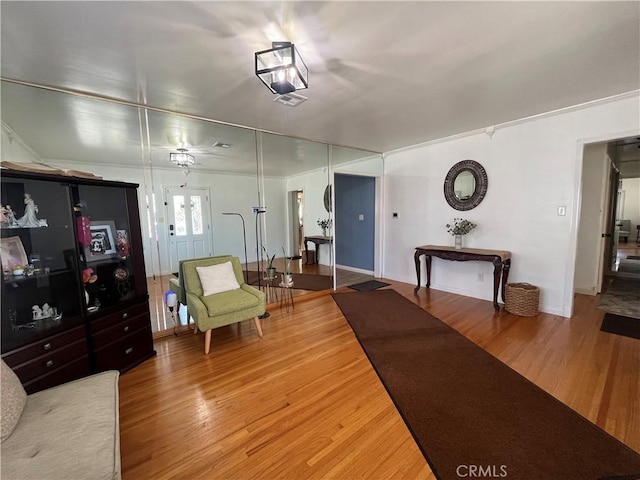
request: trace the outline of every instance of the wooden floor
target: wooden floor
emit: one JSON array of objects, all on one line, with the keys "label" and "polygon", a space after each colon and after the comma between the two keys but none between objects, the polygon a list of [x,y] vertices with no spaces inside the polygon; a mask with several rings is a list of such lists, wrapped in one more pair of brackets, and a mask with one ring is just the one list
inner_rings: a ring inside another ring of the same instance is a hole
[{"label": "wooden floor", "polygon": [[[421,479],[435,478],[337,306],[328,294],[316,294],[297,302],[293,312],[270,309],[271,317],[263,322],[264,337],[260,340],[251,321],[214,330],[211,353],[205,357],[203,334],[184,333],[154,341],[158,355],[120,377],[120,417],[122,473],[124,479],[211,479],[404,478]],[[529,319],[494,310],[491,302],[423,288],[414,296],[413,286],[385,280],[401,293],[411,299],[560,400],[631,447],[640,452],[640,341],[598,331],[603,312],[594,309],[595,297],[577,295],[574,315],[571,320],[543,313]]]}]

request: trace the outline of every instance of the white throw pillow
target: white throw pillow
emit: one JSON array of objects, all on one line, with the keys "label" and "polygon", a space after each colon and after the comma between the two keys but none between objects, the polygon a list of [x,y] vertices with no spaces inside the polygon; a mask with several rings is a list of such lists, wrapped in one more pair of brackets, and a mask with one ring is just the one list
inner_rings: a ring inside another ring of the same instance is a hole
[{"label": "white throw pillow", "polygon": [[241,288],[240,287],[234,272],[232,263],[229,261],[224,263],[205,267],[196,267],[203,290],[203,295],[205,296],[237,289]]},{"label": "white throw pillow", "polygon": [[4,361],[0,359],[1,405],[0,419],[1,427],[1,441],[4,442],[11,434],[15,428],[22,414],[27,399],[27,395],[20,381],[16,375]]}]

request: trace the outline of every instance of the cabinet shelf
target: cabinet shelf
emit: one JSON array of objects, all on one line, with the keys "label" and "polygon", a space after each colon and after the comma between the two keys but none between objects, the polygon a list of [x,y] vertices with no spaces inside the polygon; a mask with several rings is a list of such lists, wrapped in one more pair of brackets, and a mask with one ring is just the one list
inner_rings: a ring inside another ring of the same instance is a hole
[{"label": "cabinet shelf", "polygon": [[31,275],[7,275],[3,277],[5,284],[28,282],[29,281],[34,281],[38,282],[47,279],[54,279],[59,276],[64,275],[69,275],[75,271],[67,268],[66,270],[59,270],[51,272],[43,272],[35,273]]}]

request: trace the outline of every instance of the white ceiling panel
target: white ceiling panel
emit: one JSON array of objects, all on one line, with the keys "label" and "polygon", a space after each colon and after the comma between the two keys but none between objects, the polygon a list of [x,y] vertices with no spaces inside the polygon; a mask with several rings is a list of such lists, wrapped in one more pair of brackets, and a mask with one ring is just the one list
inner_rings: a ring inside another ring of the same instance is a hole
[{"label": "white ceiling panel", "polygon": [[[634,90],[640,88],[640,2],[224,2],[194,1],[162,2],[15,2],[2,0],[1,69],[2,77],[77,90],[302,138],[382,152]],[[309,89],[298,92],[310,99],[295,108],[280,105],[253,73],[253,53],[283,39],[294,42],[309,67]]]}]

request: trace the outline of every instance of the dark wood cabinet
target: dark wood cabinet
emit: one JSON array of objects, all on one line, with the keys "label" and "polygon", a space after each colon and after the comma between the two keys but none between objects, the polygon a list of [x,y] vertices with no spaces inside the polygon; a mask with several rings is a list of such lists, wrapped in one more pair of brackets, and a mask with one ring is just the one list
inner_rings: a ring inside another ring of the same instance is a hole
[{"label": "dark wood cabinet", "polygon": [[88,375],[92,372],[85,326],[78,326],[70,329],[66,332],[50,336],[3,354],[3,359],[14,371],[20,379],[28,393],[33,393],[41,389],[50,387],[61,383]]},{"label": "dark wood cabinet", "polygon": [[96,361],[96,366],[98,371],[113,369],[124,371],[128,370],[153,354],[153,346],[148,302],[129,307],[90,323],[90,334]]},{"label": "dark wood cabinet", "polygon": [[2,357],[16,373],[30,393],[107,369],[126,371],[154,355],[140,225],[136,184],[2,170],[0,231],[2,267],[1,318]]}]

